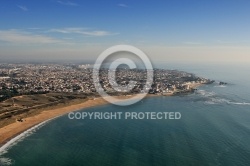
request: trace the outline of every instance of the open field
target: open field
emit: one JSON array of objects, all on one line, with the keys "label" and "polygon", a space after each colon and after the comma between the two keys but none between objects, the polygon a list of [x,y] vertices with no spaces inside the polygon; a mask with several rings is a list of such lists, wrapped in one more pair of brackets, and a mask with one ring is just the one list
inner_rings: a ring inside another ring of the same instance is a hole
[{"label": "open field", "polygon": [[66,94],[60,93],[48,93],[46,94],[26,95],[13,97],[0,103],[0,127],[2,127],[14,122],[18,119],[22,119],[30,116],[35,115],[47,109],[59,108],[64,107],[67,105],[75,104],[83,102],[87,100],[92,97],[87,97],[87,94],[70,94],[64,93]]}]

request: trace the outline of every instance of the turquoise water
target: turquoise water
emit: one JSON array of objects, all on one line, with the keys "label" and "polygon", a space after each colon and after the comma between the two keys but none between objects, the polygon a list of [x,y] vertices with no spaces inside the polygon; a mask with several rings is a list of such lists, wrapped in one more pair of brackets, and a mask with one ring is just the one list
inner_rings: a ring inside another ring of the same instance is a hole
[{"label": "turquoise water", "polygon": [[140,165],[144,166],[151,165],[223,165],[227,166],[234,165],[241,166],[246,166],[250,165],[250,112],[249,77],[250,67],[244,66],[237,67],[227,66],[222,67],[204,66],[198,66],[188,67],[182,66],[180,69],[196,73],[196,74],[217,80],[225,81],[230,84],[221,87],[217,83],[200,87],[196,93],[190,95],[169,97],[153,97],[144,99],[143,101],[131,106],[125,107],[120,107],[112,105],[106,105],[86,109],[83,111],[101,111],[106,112],[127,111],[147,112],[151,111],[160,112],[180,111],[183,117],[179,120],[91,120],[87,119],[83,120],[69,120],[66,115],[51,121],[39,129],[32,131],[30,135],[13,145],[0,156],[0,165],[33,166],[65,166],[83,165],[85,166],[106,165],[110,166],[123,165]]}]

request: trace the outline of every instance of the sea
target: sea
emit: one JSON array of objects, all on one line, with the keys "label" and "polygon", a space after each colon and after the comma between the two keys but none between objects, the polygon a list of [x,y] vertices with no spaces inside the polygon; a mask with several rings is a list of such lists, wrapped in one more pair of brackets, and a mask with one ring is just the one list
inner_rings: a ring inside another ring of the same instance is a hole
[{"label": "sea", "polygon": [[[67,115],[62,116],[45,122],[30,129],[0,149],[0,165],[29,166],[98,166],[102,165],[113,166],[166,166],[164,165],[176,166],[250,166],[250,79],[249,75],[250,71],[250,65],[243,64],[161,64],[158,67],[170,69],[176,69],[194,73],[199,76],[215,80],[215,83],[207,85],[200,86],[195,93],[186,95],[166,97],[162,96],[144,98],[143,100],[133,105],[124,107],[110,104],[88,108],[80,111],[95,112],[181,112],[181,119],[90,119],[70,120]],[[227,85],[219,85],[219,81],[227,82]]]}]

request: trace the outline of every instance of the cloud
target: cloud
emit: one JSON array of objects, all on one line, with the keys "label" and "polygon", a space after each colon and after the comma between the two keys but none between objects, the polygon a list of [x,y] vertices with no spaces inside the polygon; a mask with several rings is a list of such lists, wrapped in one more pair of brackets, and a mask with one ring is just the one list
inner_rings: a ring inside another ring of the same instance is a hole
[{"label": "cloud", "polygon": [[28,11],[28,8],[26,6],[18,5],[16,6],[23,11]]},{"label": "cloud", "polygon": [[30,44],[47,44],[58,43],[62,43],[63,41],[50,37],[42,35],[31,34],[31,33],[26,32],[18,30],[0,30],[0,41],[2,41],[12,43]]},{"label": "cloud", "polygon": [[106,31],[100,30],[90,30],[86,28],[63,28],[61,29],[52,29],[48,31],[50,32],[54,32],[68,34],[79,34],[87,36],[99,37],[104,36],[116,35],[120,33],[114,33]]},{"label": "cloud", "polygon": [[124,4],[118,4],[119,8],[120,7],[128,8],[128,5]]},{"label": "cloud", "polygon": [[75,3],[70,1],[59,1],[61,0],[57,1],[59,4],[69,6],[77,6],[79,5]]},{"label": "cloud", "polygon": [[[25,30],[20,29],[16,29],[0,30],[0,42],[4,42],[14,44],[65,44],[70,45],[75,44],[74,40],[74,36],[70,36],[70,38],[68,38],[69,36],[63,34],[69,34],[82,35],[88,37],[100,37],[113,35],[117,35],[119,33],[112,33],[107,31],[99,30],[90,30],[86,28],[70,28],[52,29],[46,30],[39,28],[29,28]],[[51,37],[57,35],[52,33],[61,33],[62,35],[60,38],[56,37]],[[47,35],[43,34],[46,33]]]}]

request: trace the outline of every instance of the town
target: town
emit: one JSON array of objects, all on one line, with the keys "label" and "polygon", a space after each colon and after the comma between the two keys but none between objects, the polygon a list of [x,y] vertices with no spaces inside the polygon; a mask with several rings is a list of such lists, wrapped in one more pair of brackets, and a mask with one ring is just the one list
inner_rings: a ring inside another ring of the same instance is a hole
[{"label": "town", "polygon": [[[33,94],[40,94],[52,92],[59,93],[97,93],[93,83],[92,74],[93,70],[90,65],[66,64],[0,64],[0,101],[2,101],[15,96]],[[213,82],[211,80],[199,77],[193,74],[181,71],[161,69],[154,69],[153,83],[148,93],[166,95],[188,92],[193,91],[196,84],[207,84]],[[143,88],[146,81],[146,69],[134,69],[118,68],[116,72],[116,80],[119,85],[126,85],[131,80],[135,81],[137,82],[133,89],[129,92],[130,94],[137,93],[144,93]],[[100,82],[104,90],[108,93],[117,94],[117,92],[113,89],[108,77],[108,73],[109,69],[103,68],[100,71]]]}]

